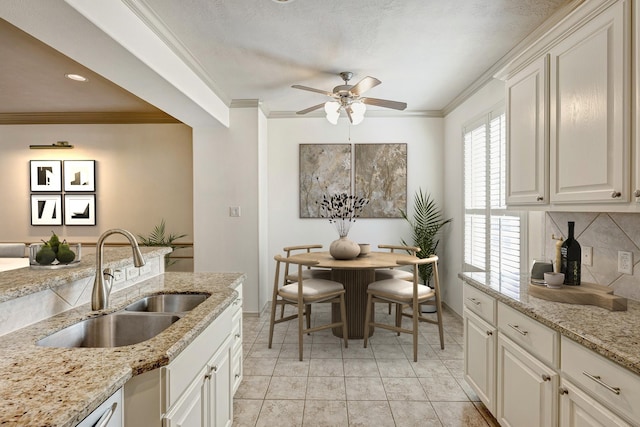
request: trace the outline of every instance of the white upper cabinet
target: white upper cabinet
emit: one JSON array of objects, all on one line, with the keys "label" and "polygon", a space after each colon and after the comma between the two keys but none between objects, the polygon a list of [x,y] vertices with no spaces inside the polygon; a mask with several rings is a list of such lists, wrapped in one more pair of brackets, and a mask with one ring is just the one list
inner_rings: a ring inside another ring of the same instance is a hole
[{"label": "white upper cabinet", "polygon": [[629,202],[630,163],[629,158],[629,48],[628,1],[618,1],[570,34],[550,50],[550,163],[551,203]]},{"label": "white upper cabinet", "polygon": [[[628,209],[633,190],[640,189],[640,168],[632,168],[630,144],[631,126],[631,25],[630,0],[594,0],[584,3],[541,38],[535,42],[502,73],[506,81],[507,135],[508,170],[507,181],[507,205],[515,206],[551,205],[582,209],[593,209],[592,204],[606,205],[611,209]],[[635,173],[634,189],[630,184],[632,169]],[[636,150],[636,163],[640,162],[640,150]]]},{"label": "white upper cabinet", "polygon": [[545,55],[506,81],[507,147],[507,205],[549,204],[548,183],[549,172],[548,145],[548,56]]}]

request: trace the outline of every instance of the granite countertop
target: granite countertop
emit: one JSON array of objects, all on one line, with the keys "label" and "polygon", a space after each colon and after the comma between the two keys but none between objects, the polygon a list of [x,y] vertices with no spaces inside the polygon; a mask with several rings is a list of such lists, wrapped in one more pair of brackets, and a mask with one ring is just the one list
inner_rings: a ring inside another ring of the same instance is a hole
[{"label": "granite countertop", "polygon": [[[245,276],[241,273],[164,273],[117,292],[111,296],[109,309],[92,313],[89,303],[0,337],[0,425],[74,426],[100,405],[103,401],[120,388],[133,376],[168,364],[237,298],[237,293],[230,288],[242,282]],[[112,348],[51,348],[36,346],[36,341],[54,332],[81,320],[120,310],[131,302],[147,295],[161,293],[186,293],[205,292],[212,295],[182,318],[154,338],[135,345]],[[14,293],[22,287],[17,286],[1,287],[0,296],[5,292]],[[64,270],[56,270],[58,275]],[[74,275],[71,268],[68,273]]]},{"label": "granite countertop", "polygon": [[628,300],[627,311],[611,311],[595,306],[554,302],[537,298],[528,294],[529,286],[536,286],[528,284],[528,276],[523,275],[517,279],[509,279],[487,273],[460,273],[459,277],[470,285],[480,290],[577,342],[628,369],[634,373],[640,375],[640,301]]},{"label": "granite countertop", "polygon": [[[72,267],[51,269],[22,268],[0,272],[0,303],[6,301],[48,289],[53,289],[79,279],[94,276],[96,263],[95,248],[87,249],[83,246],[81,261]],[[108,247],[103,252],[103,268],[117,269],[132,264],[132,250],[130,246],[124,247]],[[141,246],[140,250],[145,258],[158,257],[171,252],[171,247],[145,247]]]}]

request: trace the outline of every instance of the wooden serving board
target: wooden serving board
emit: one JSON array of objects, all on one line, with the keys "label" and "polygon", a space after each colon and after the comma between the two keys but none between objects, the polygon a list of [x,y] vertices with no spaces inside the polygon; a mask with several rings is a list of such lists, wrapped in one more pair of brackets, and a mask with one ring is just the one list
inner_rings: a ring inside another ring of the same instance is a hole
[{"label": "wooden serving board", "polygon": [[530,284],[528,289],[531,296],[551,301],[574,304],[594,305],[612,311],[627,311],[627,299],[623,297],[613,295],[613,289],[601,285],[589,283],[583,283],[579,286],[570,286],[564,285],[560,288],[555,289],[540,285]]}]

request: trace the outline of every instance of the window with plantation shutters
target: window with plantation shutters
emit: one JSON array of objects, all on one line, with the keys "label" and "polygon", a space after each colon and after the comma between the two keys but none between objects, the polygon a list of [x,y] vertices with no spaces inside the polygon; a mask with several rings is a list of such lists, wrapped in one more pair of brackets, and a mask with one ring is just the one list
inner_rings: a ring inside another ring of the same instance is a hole
[{"label": "window with plantation shutters", "polygon": [[514,293],[518,291],[521,266],[521,256],[524,240],[522,231],[526,224],[526,216],[519,212],[507,211],[505,198],[506,184],[506,161],[505,116],[504,111],[494,111],[474,122],[464,128],[464,180],[465,196],[464,257],[465,271],[479,271],[495,273],[502,279],[503,290],[513,288]]}]

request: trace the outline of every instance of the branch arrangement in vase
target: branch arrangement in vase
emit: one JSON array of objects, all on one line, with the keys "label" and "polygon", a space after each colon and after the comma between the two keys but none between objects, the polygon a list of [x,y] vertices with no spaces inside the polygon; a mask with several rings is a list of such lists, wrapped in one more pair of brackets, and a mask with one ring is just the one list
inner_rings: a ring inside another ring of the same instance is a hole
[{"label": "branch arrangement in vase", "polygon": [[319,202],[320,208],[320,215],[324,218],[328,218],[330,223],[334,223],[340,237],[347,237],[351,224],[357,218],[364,207],[369,203],[368,199],[347,194],[348,193],[338,193],[330,196],[324,195],[322,201]]}]

